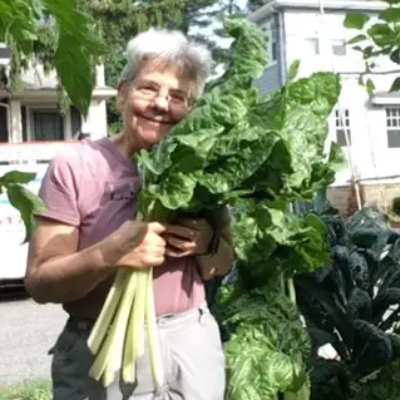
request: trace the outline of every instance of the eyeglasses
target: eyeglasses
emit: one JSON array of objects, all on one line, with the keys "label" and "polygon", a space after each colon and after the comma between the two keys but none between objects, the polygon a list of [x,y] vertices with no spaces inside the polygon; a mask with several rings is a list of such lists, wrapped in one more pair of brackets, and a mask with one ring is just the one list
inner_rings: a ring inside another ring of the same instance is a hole
[{"label": "eyeglasses", "polygon": [[186,107],[190,104],[189,96],[181,90],[167,90],[166,93],[157,84],[150,82],[138,82],[133,84],[133,88],[136,94],[142,98],[151,101],[155,100],[159,97],[162,97],[166,99],[170,106],[175,107]]}]

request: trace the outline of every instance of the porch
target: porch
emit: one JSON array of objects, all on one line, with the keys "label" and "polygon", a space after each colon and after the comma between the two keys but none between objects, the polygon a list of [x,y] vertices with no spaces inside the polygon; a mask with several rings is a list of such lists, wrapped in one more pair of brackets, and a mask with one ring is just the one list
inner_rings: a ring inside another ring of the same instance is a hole
[{"label": "porch", "polygon": [[64,114],[60,112],[58,105],[59,101],[56,76],[52,73],[45,75],[40,66],[30,69],[23,74],[24,89],[18,92],[12,92],[6,88],[0,89],[0,164],[4,165],[16,161],[22,162],[33,161],[31,157],[39,150],[47,160],[53,157],[55,149],[71,141],[79,140],[83,137],[89,137],[95,139],[107,136],[107,124],[106,101],[115,96],[116,90],[105,85],[103,66],[98,66],[96,73],[96,86],[93,92],[88,114],[86,119],[75,106],[69,107]]}]

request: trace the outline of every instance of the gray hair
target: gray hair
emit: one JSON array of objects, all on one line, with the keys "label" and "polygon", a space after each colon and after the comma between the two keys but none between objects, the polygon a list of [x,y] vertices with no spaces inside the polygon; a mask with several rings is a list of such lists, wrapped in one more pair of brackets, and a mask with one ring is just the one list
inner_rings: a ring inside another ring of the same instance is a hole
[{"label": "gray hair", "polygon": [[176,64],[182,67],[185,71],[189,73],[194,82],[194,90],[193,97],[198,98],[202,93],[208,77],[211,71],[212,63],[212,59],[210,51],[203,45],[189,40],[182,32],[175,30],[169,30],[157,28],[152,28],[147,31],[139,34],[128,42],[126,53],[127,62],[120,77],[121,81],[129,81],[134,79],[138,69],[144,61],[154,59],[160,60],[167,63]]}]

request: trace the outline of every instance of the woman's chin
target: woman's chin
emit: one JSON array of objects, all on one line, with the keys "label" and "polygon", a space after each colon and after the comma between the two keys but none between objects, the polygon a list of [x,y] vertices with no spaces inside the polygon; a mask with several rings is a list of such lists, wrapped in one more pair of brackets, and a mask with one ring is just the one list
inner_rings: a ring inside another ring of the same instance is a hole
[{"label": "woman's chin", "polygon": [[146,149],[150,149],[157,144],[165,137],[166,133],[165,134],[152,132],[153,133],[146,133],[144,132],[141,136],[142,142],[143,144]]}]

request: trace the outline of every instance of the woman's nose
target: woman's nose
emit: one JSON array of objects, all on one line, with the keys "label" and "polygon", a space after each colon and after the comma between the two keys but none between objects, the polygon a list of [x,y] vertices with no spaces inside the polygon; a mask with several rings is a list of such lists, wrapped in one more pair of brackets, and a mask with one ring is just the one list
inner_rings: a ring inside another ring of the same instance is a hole
[{"label": "woman's nose", "polygon": [[154,99],[153,103],[155,107],[159,109],[164,111],[168,111],[169,107],[169,101],[166,95],[160,95],[160,94]]}]

